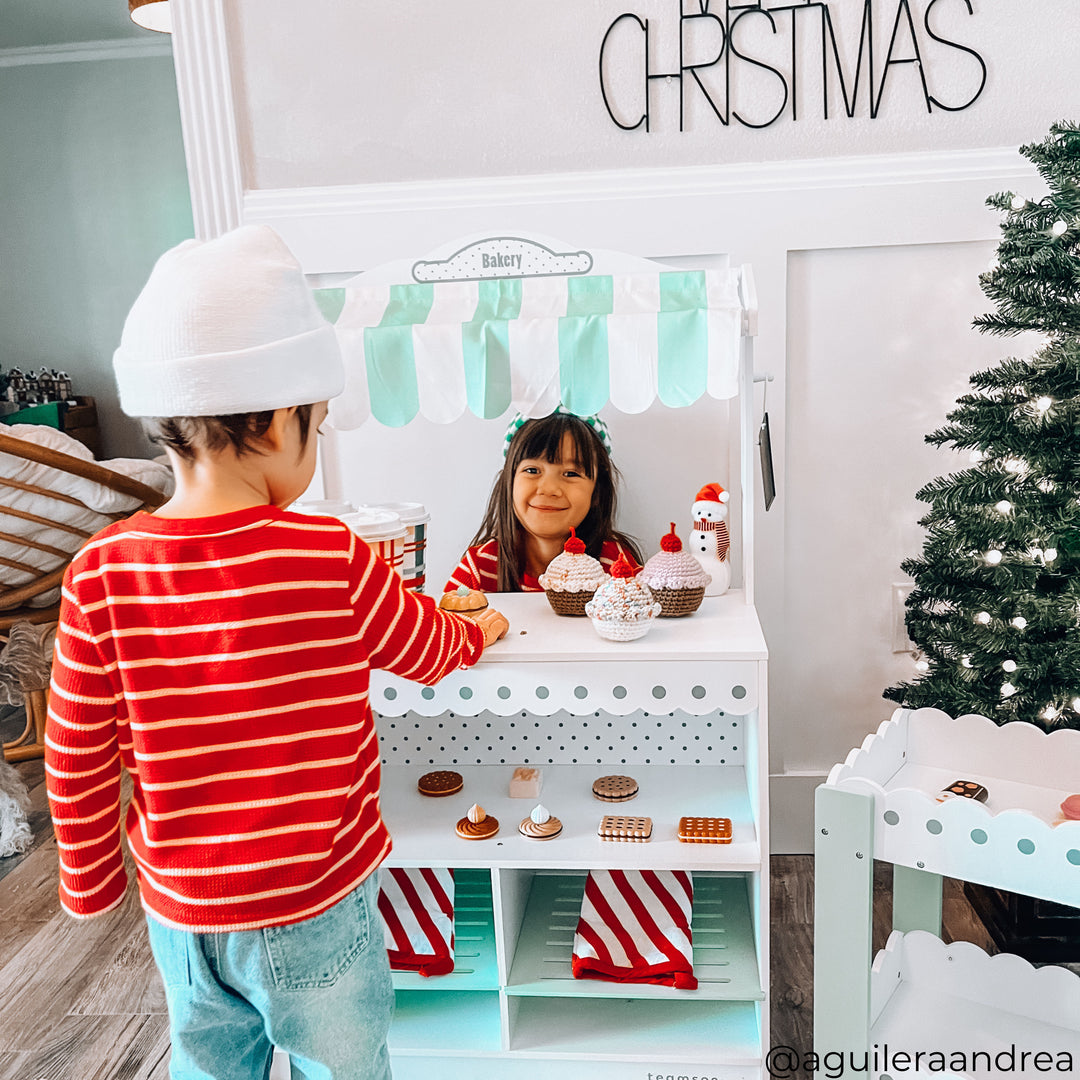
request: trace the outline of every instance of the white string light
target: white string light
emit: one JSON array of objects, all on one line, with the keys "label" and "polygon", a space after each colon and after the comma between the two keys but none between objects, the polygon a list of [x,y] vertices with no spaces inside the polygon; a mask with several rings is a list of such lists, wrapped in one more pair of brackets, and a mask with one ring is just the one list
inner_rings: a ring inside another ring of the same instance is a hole
[{"label": "white string light", "polygon": [[1003,661],[1001,666],[1004,671],[1008,673],[1014,673],[1017,669],[1017,665],[1015,661],[1008,658],[1007,660]]},{"label": "white string light", "polygon": [[1048,396],[1044,395],[1037,398],[1035,402],[1035,406],[1039,413],[1046,413],[1052,406],[1054,403],[1053,399]]},{"label": "white string light", "polygon": [[1011,620],[1011,624],[1017,629],[1022,630],[1027,626],[1027,620],[1022,616],[1016,616]]},{"label": "white string light", "polygon": [[1071,706],[1076,712],[1080,713],[1080,697],[1074,697],[1071,702]]},{"label": "white string light", "polygon": [[1059,237],[1061,236],[1066,232],[1068,227],[1065,221],[1060,219],[1055,221],[1051,229],[1052,236]]},{"label": "white string light", "polygon": [[1003,556],[1002,551],[995,549],[991,549],[985,553],[984,559],[987,564],[994,566],[999,564],[1002,562]]},{"label": "white string light", "polygon": [[1042,710],[1041,714],[1042,718],[1048,721],[1052,721],[1056,719],[1060,710],[1051,704],[1049,704]]},{"label": "white string light", "polygon": [[975,622],[983,625],[987,625],[991,622],[991,617],[989,613],[985,611],[980,611],[975,617]]},{"label": "white string light", "polygon": [[1046,563],[1056,560],[1058,554],[1055,548],[1051,548],[1044,549],[1043,556]]},{"label": "white string light", "polygon": [[1010,682],[1006,682],[1002,684],[1000,692],[1002,697],[1010,697],[1016,693],[1016,687]]},{"label": "white string light", "polygon": [[1020,195],[1015,195],[1011,201],[1011,205],[1012,209],[1017,210],[1023,209],[1027,202],[1026,198]]},{"label": "white string light", "polygon": [[1013,508],[1012,503],[1004,499],[996,503],[994,508],[1000,513],[1004,515],[1010,513]]},{"label": "white string light", "polygon": [[964,656],[961,661],[961,664],[964,668],[971,669],[973,666],[970,656]]}]

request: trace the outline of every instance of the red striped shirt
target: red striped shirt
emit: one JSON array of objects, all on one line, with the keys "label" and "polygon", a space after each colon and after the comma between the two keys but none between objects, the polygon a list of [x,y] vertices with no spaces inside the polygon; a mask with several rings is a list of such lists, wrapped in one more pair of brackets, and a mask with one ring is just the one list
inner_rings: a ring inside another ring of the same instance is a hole
[{"label": "red striped shirt", "polygon": [[120,762],[134,779],[126,830],[137,870],[143,906],[162,922],[191,931],[239,930],[294,922],[317,915],[353,889],[387,856],[391,841],[379,811],[379,748],[368,697],[369,669],[377,666],[426,684],[476,660],[482,651],[482,633],[472,622],[439,612],[433,599],[404,590],[400,578],[341,523],[266,506],[203,519],[165,519],[142,513],[109,527],[88,542],[66,571],[47,726],[46,776],[60,855],[60,898],[66,911],[81,918],[118,906],[127,887],[120,846]]},{"label": "red striped shirt", "polygon": [[[481,545],[468,548],[447,582],[444,591],[450,591],[463,585],[469,588],[489,592],[497,592],[499,548],[497,539],[491,539]],[[632,553],[615,540],[607,540],[602,543],[600,561],[606,573],[610,573],[611,568],[621,553],[636,564]],[[526,574],[522,577],[522,592],[538,592],[543,591],[536,578]]]}]

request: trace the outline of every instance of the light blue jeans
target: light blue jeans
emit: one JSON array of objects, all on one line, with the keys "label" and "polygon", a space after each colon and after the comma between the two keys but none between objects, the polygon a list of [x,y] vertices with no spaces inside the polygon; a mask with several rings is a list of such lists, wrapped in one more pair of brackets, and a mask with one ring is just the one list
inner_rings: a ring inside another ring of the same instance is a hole
[{"label": "light blue jeans", "polygon": [[259,930],[201,934],[171,929],[147,916],[151,949],[165,985],[172,1043],[171,1080],[267,1080],[274,1045],[290,1054],[293,1080],[390,1080],[386,1039],[393,1011],[393,990],[377,905],[378,872],[329,910],[303,922]]}]

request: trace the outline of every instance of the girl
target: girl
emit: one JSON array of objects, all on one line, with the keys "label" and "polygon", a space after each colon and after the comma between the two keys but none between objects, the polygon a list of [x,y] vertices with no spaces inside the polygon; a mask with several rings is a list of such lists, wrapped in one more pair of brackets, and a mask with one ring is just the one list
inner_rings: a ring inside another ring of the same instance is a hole
[{"label": "girl", "polygon": [[542,592],[537,578],[561,551],[573,527],[588,551],[608,571],[621,552],[640,565],[640,553],[633,539],[615,530],[617,471],[609,456],[606,429],[597,417],[583,418],[559,411],[540,419],[515,418],[508,432],[504,466],[494,485],[484,519],[460,563],[446,584],[447,592],[462,585],[488,592]]}]

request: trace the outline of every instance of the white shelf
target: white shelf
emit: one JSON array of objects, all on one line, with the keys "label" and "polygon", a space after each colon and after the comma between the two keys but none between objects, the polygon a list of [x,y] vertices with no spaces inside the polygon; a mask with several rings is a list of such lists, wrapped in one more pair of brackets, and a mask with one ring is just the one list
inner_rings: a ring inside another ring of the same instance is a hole
[{"label": "white shelf", "polygon": [[[1030,724],[1014,723],[1000,727],[984,717],[966,716],[955,719],[936,709],[898,710],[828,775],[827,786],[867,796],[874,801],[874,857],[886,861],[1074,905],[1080,895],[1080,822],[1063,820],[1058,808],[1065,796],[1080,789],[1080,732],[1068,730],[1047,734]],[[988,788],[986,803],[960,798],[936,802],[942,787],[957,779],[974,780]]]},{"label": "white shelf", "polygon": [[512,995],[558,997],[645,999],[654,1001],[733,1000],[763,1000],[745,879],[693,874],[694,891],[692,925],[694,973],[700,985],[693,991],[648,984],[620,984],[612,981],[574,978],[571,969],[573,942],[584,891],[585,875],[537,875],[534,880],[505,993]]},{"label": "white shelf", "polygon": [[698,611],[686,617],[655,619],[644,637],[628,642],[613,642],[600,638],[588,617],[557,616],[542,593],[490,593],[489,602],[507,617],[511,627],[506,637],[485,652],[478,667],[521,662],[535,663],[596,662],[636,663],[643,661],[696,660],[765,660],[768,653],[754,606],[746,604],[742,590],[733,590],[720,597],[706,597]]},{"label": "white shelf", "polygon": [[[973,944],[961,942],[946,946],[933,934],[917,931],[892,934],[886,947],[875,960],[871,980],[871,1048],[878,1048],[878,1069],[871,1073],[939,1078],[944,1070],[925,1056],[920,1070],[915,1051],[949,1053],[956,1050],[966,1056],[949,1062],[960,1067],[946,1075],[995,1078],[1005,1074],[1033,1076],[1055,1072],[1059,1055],[1069,1053],[1073,1062],[1080,1061],[1080,977],[1058,967],[1037,968],[1012,955],[990,956]],[[891,1071],[884,1055],[886,1046],[892,1054],[912,1054],[902,1071],[894,1059]],[[1021,1052],[1048,1054],[1038,1068],[1030,1055],[1025,1063]],[[1001,1068],[994,1068],[998,1053],[1004,1055]]]},{"label": "white shelf", "polygon": [[[511,799],[507,794],[512,768],[504,765],[453,766],[465,779],[461,793],[436,799],[419,795],[416,784],[426,767],[384,766],[380,805],[394,842],[389,865],[414,866],[599,869],[677,869],[759,872],[762,859],[743,768],[736,766],[634,766],[629,771],[639,782],[639,794],[631,801],[608,804],[596,799],[591,792],[592,782],[603,773],[621,771],[593,766],[544,766],[540,802],[564,824],[562,834],[548,841],[529,840],[518,833],[518,824],[533,810],[535,800]],[[676,832],[680,816],[729,816],[734,837],[730,845],[679,843]],[[595,835],[602,817],[611,812],[653,817],[653,838],[647,843],[606,842]],[[500,821],[500,832],[490,840],[463,840],[455,834],[455,825],[475,802]]]}]

